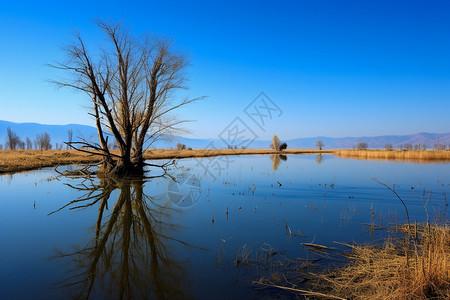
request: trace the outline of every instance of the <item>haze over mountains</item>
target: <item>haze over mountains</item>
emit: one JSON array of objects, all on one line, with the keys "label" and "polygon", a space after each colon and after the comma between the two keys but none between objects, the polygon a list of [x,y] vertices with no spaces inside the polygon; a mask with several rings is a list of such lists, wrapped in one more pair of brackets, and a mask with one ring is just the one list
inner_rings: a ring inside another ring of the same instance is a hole
[{"label": "haze over mountains", "polygon": [[[282,141],[287,143],[289,149],[311,149],[316,148],[315,143],[320,139],[325,145],[324,149],[352,148],[357,142],[364,142],[368,143],[369,148],[378,149],[384,148],[386,144],[391,144],[396,148],[400,148],[405,144],[425,144],[428,149],[432,149],[434,144],[438,143],[450,146],[450,132],[448,133],[419,133],[407,135],[391,135],[367,137],[350,137],[334,138],[321,136],[309,138],[299,138],[287,140],[283,140],[282,133],[276,133]],[[68,140],[67,130],[73,129],[73,141],[78,140],[78,137],[82,137],[88,140],[97,141],[97,131],[95,127],[77,124],[61,125],[48,125],[33,123],[16,123],[0,120],[0,143],[5,149],[7,133],[6,132],[8,127],[15,131],[23,142],[28,137],[32,140],[36,139],[36,135],[47,131],[51,137],[51,142],[54,149],[56,143],[61,144]],[[164,141],[157,141],[151,148],[175,148],[178,142],[195,149],[200,149],[209,147],[222,148],[227,148],[227,144],[219,138],[201,139],[175,137],[172,141],[168,142]],[[265,149],[269,148],[270,140],[255,140],[248,144],[247,148],[254,149]]]}]

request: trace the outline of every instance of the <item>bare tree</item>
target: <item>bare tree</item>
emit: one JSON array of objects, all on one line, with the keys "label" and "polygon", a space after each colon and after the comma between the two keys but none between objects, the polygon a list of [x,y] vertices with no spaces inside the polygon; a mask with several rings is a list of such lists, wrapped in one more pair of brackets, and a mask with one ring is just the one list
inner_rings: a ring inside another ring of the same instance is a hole
[{"label": "bare tree", "polygon": [[176,147],[177,147],[178,150],[182,150],[186,149],[186,145],[181,143],[177,143]]},{"label": "bare tree", "polygon": [[388,143],[386,144],[385,145],[385,149],[388,150],[393,150],[393,145],[389,143]]},{"label": "bare tree", "polygon": [[27,150],[32,150],[33,148],[33,144],[30,138],[28,136],[26,139],[26,146]]},{"label": "bare tree", "polygon": [[318,150],[322,150],[323,146],[324,148],[324,142],[323,144],[322,140],[318,140],[316,143],[316,146],[320,149]]},{"label": "bare tree", "polygon": [[447,148],[445,144],[434,144],[434,150],[446,150],[446,148]]},{"label": "bare tree", "polygon": [[52,148],[51,145],[50,141],[51,141],[50,135],[46,132],[42,133],[44,134],[38,134],[35,141],[37,146],[36,149],[43,150],[49,150]]},{"label": "bare tree", "polygon": [[0,150],[4,149],[3,148],[3,145],[1,143],[0,145]]},{"label": "bare tree", "polygon": [[14,131],[9,127],[7,129],[7,139],[6,148],[8,148],[11,150],[16,150],[18,147],[21,141],[20,139]]},{"label": "bare tree", "polygon": [[272,141],[271,148],[277,151],[280,151],[280,147],[281,141],[278,137],[277,135],[274,135],[272,139]]},{"label": "bare tree", "polygon": [[413,149],[413,145],[409,143],[405,143],[403,146],[403,149],[406,150],[412,150]]},{"label": "bare tree", "polygon": [[[75,32],[76,43],[66,49],[69,62],[51,66],[71,73],[72,80],[54,82],[62,87],[70,87],[85,92],[92,101],[92,110],[90,114],[95,118],[98,135],[99,143],[94,143],[86,141],[67,143],[72,147],[81,151],[99,154],[104,157],[103,166],[103,171],[120,175],[142,174],[145,163],[143,155],[146,148],[157,139],[169,135],[178,133],[184,130],[178,126],[183,123],[172,115],[173,110],[199,99],[184,98],[177,101],[174,94],[177,90],[186,88],[184,70],[187,65],[187,60],[183,55],[176,53],[172,50],[171,42],[163,38],[152,37],[147,35],[135,38],[121,28],[121,24],[109,25],[98,19],[96,23],[106,36],[107,40],[100,56],[93,56],[86,46],[80,34]],[[120,151],[119,155],[111,153],[107,143],[110,137],[116,141]],[[95,150],[95,152],[81,149],[83,146]]]},{"label": "bare tree", "polygon": [[68,138],[67,149],[69,149],[69,145],[72,143],[73,135],[73,130],[71,129],[70,128],[67,132]]},{"label": "bare tree", "polygon": [[365,142],[358,142],[356,146],[358,150],[364,150],[368,149],[368,144]]}]

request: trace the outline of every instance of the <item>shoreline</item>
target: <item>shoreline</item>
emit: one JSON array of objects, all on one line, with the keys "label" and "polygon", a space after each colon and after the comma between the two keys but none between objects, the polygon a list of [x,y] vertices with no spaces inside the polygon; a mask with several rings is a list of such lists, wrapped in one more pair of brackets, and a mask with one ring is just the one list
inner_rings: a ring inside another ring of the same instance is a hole
[{"label": "shoreline", "polygon": [[[378,160],[423,163],[429,163],[450,162],[450,150],[358,150],[336,149],[319,150],[317,149],[288,149],[281,151],[275,151],[271,149],[191,149],[178,150],[172,149],[152,149],[145,152],[144,159],[150,160],[196,158],[222,156],[253,155],[301,155],[324,154],[331,154],[340,158],[349,159]],[[97,163],[101,161],[101,157],[73,150],[48,150],[44,151],[36,150],[0,150],[0,174],[10,174],[50,167],[73,164],[78,165],[92,163]]]}]

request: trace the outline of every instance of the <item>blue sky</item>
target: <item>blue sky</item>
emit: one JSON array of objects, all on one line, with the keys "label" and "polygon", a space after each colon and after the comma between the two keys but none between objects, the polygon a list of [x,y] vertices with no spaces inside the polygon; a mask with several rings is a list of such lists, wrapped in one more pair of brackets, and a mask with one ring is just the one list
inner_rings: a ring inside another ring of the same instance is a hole
[{"label": "blue sky", "polygon": [[[125,26],[133,33],[155,32],[173,38],[176,47],[190,56],[192,63],[189,69],[189,95],[195,97],[204,95],[209,97],[178,112],[181,118],[197,121],[188,125],[196,138],[216,137],[236,117],[241,117],[260,137],[266,139],[277,133],[282,139],[319,136],[339,137],[450,131],[450,1],[246,1],[88,1],[17,1],[1,0],[0,5],[0,119],[16,122],[34,122],[50,124],[66,124],[70,123],[93,124],[85,108],[89,103],[89,99],[70,90],[58,90],[46,81],[59,76],[55,70],[48,68],[46,64],[65,60],[61,48],[71,42],[73,29],[77,27],[88,43],[94,48],[101,45],[103,38],[91,20],[98,17],[113,21],[123,20]],[[260,92],[264,92],[283,110],[283,115],[269,122],[265,131],[260,130],[246,118],[243,110]]]}]

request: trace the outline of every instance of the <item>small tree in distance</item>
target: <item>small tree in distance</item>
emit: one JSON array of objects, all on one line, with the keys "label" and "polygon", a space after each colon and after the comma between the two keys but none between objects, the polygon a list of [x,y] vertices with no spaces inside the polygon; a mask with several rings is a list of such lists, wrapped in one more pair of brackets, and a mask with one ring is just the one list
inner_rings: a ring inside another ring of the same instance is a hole
[{"label": "small tree in distance", "polygon": [[67,132],[68,138],[68,142],[66,147],[68,151],[69,148],[69,146],[72,142],[73,136],[73,130],[71,129],[70,128]]},{"label": "small tree in distance", "polygon": [[285,142],[281,144],[279,148],[280,150],[281,151],[287,149],[287,145]]},{"label": "small tree in distance", "polygon": [[356,146],[358,150],[364,150],[368,149],[368,144],[365,142],[358,142]]},{"label": "small tree in distance", "polygon": [[33,144],[30,138],[28,136],[26,139],[26,146],[27,150],[32,150],[33,148]]},{"label": "small tree in distance", "polygon": [[14,131],[9,127],[7,129],[7,139],[6,148],[10,149],[11,150],[16,150],[20,145],[21,141],[20,139]]},{"label": "small tree in distance", "polygon": [[385,149],[388,150],[393,150],[393,145],[389,143],[388,143],[386,144],[385,145]]},{"label": "small tree in distance", "polygon": [[177,147],[178,150],[182,150],[186,149],[186,145],[181,143],[177,143],[176,147]]},{"label": "small tree in distance", "polygon": [[41,150],[49,150],[51,149],[51,145],[50,141],[51,141],[50,135],[46,132],[42,133],[44,134],[37,134],[36,139],[36,144],[38,149]]},{"label": "small tree in distance", "polygon": [[280,151],[280,147],[281,141],[278,137],[277,135],[274,135],[272,139],[272,141],[271,148],[275,150],[276,151]]},{"label": "small tree in distance", "polygon": [[404,150],[412,150],[413,149],[413,145],[409,143],[407,143],[403,145]]},{"label": "small tree in distance", "polygon": [[323,144],[322,140],[318,140],[316,143],[316,146],[320,149],[318,150],[322,150],[323,146],[324,148],[324,142]]}]

